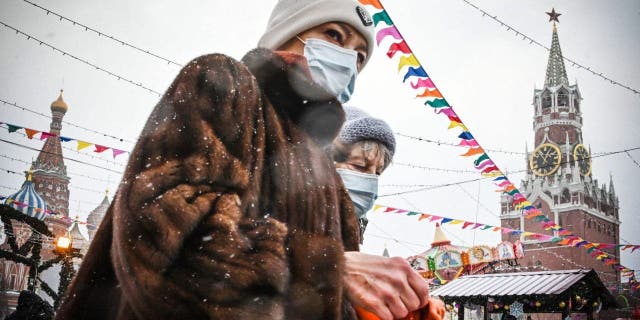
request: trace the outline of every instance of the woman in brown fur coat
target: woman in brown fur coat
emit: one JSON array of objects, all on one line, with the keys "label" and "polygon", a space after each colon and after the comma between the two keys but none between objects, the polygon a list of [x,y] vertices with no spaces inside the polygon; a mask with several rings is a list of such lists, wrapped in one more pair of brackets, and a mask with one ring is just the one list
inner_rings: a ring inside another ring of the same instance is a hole
[{"label": "woman in brown fur coat", "polygon": [[337,48],[330,52],[354,57],[354,69],[361,70],[372,52],[373,34],[371,18],[355,0],[281,0],[275,8],[259,46],[283,50],[256,49],[250,52],[240,62],[219,54],[200,56],[183,68],[151,114],[133,152],[118,191],[102,223],[57,315],[57,319],[335,319],[357,317],[343,293],[344,251],[358,251],[358,227],[348,195],[322,147],[332,141],[345,118],[339,100],[350,95],[356,74],[336,82],[346,71],[329,64],[336,59],[319,59],[328,51],[324,43],[313,53],[310,39],[319,39]]}]

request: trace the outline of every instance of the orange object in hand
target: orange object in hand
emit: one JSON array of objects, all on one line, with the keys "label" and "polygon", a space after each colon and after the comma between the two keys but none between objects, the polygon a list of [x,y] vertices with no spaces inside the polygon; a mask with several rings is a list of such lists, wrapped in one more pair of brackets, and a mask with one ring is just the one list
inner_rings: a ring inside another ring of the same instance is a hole
[{"label": "orange object in hand", "polygon": [[[443,320],[446,311],[444,305],[444,304],[441,300],[434,298],[430,298],[428,303],[425,307],[411,312],[401,320]],[[359,320],[379,320],[379,317],[373,313],[358,307],[355,307]]]}]

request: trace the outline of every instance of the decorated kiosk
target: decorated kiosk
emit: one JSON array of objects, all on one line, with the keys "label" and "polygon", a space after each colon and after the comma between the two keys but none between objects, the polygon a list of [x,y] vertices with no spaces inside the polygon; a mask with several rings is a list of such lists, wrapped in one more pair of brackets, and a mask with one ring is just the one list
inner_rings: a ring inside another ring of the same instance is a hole
[{"label": "decorated kiosk", "polygon": [[524,256],[521,242],[519,240],[514,243],[506,241],[500,243],[494,247],[486,245],[480,245],[469,247],[453,245],[443,232],[439,223],[437,223],[433,242],[431,244],[431,248],[420,254],[408,258],[409,263],[426,279],[431,279],[431,283],[435,286],[443,285],[459,277],[464,274],[472,274],[483,273],[487,270],[493,270],[493,266],[497,263],[505,263],[509,265],[517,265],[517,259]]}]

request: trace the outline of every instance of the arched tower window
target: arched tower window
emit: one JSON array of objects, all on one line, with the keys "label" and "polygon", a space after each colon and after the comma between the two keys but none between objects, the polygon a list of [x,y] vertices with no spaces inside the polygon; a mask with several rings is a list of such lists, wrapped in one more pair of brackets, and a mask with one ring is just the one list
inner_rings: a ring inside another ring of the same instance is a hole
[{"label": "arched tower window", "polygon": [[560,202],[563,203],[567,203],[571,201],[571,195],[568,189],[565,188],[562,192]]},{"label": "arched tower window", "polygon": [[569,109],[569,94],[567,90],[563,88],[558,92],[557,101],[558,107],[560,111],[568,111]]},{"label": "arched tower window", "polygon": [[550,112],[550,109],[552,105],[551,94],[547,91],[545,91],[542,95],[542,104],[541,102],[542,112],[544,114]]},{"label": "arched tower window", "polygon": [[575,95],[573,101],[573,107],[576,113],[580,113],[580,103],[578,98],[577,95]]}]

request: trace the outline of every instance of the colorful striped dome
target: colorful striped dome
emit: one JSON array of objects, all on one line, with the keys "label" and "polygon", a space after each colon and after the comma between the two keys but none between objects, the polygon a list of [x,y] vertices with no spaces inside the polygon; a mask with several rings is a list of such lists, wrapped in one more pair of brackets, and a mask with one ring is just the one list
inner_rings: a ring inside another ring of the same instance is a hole
[{"label": "colorful striped dome", "polygon": [[36,191],[34,187],[34,184],[31,180],[31,173],[22,186],[21,189],[4,200],[4,204],[5,204],[29,216],[36,218],[40,220],[44,220],[46,215],[46,204],[44,200]]}]

